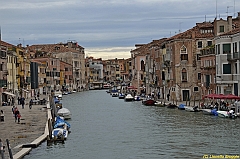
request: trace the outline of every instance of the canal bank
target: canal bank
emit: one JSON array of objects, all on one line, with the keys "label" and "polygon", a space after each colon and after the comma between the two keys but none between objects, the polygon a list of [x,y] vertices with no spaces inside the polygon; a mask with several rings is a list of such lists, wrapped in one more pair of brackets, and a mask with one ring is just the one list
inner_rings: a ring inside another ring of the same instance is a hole
[{"label": "canal bank", "polygon": [[[46,109],[46,108],[50,108],[49,103],[48,101],[46,105],[41,105],[39,104],[33,105],[31,109],[29,107],[29,103],[30,99],[25,99],[25,104],[24,110],[21,105],[16,105],[21,115],[21,118],[20,123],[15,122],[15,120],[12,111],[12,106],[4,106],[0,107],[0,109],[4,111],[4,114],[5,118],[4,122],[0,122],[1,129],[0,130],[0,137],[2,140],[4,145],[6,146],[4,156],[5,154],[5,158],[9,158],[9,155],[7,147],[6,139],[8,139],[10,144],[11,149],[13,156],[14,159],[18,159],[21,158],[27,154],[32,150],[32,147],[36,147],[42,142],[45,140],[48,134],[47,120],[51,117],[50,109]],[[47,96],[40,95],[40,99],[44,99],[43,98],[47,99]]]}]

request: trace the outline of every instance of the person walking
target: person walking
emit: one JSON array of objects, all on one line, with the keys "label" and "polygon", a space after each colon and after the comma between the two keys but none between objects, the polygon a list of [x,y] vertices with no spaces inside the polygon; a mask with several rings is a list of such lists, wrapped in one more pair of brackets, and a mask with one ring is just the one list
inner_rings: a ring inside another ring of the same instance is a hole
[{"label": "person walking", "polygon": [[4,148],[1,138],[0,140],[0,150],[1,158],[4,159]]},{"label": "person walking", "polygon": [[17,107],[16,106],[14,112],[15,122],[16,122],[18,118],[19,111]]},{"label": "person walking", "polygon": [[17,114],[18,124],[20,123],[21,114],[19,113]]},{"label": "person walking", "polygon": [[25,99],[26,98],[22,97],[21,100],[22,109],[24,109]]},{"label": "person walking", "polygon": [[33,101],[33,99],[31,99],[29,103],[29,109],[32,109]]}]

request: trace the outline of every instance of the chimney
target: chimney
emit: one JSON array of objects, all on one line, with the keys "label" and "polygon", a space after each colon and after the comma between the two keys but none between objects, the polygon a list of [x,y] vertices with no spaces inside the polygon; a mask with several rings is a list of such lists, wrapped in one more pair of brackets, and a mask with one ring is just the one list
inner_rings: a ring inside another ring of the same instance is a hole
[{"label": "chimney", "polygon": [[238,12],[238,17],[236,18],[240,18],[240,12]]},{"label": "chimney", "polygon": [[232,29],[232,16],[228,16],[227,18],[228,26],[228,31],[231,31]]}]

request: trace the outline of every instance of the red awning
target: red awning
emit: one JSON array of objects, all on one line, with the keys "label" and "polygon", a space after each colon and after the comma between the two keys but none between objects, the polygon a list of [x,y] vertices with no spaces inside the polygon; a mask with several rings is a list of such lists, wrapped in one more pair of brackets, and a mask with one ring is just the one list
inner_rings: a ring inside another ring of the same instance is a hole
[{"label": "red awning", "polygon": [[225,95],[221,94],[208,94],[210,95],[206,95],[205,98],[218,99],[240,99],[240,97],[238,96],[236,96],[232,94]]}]

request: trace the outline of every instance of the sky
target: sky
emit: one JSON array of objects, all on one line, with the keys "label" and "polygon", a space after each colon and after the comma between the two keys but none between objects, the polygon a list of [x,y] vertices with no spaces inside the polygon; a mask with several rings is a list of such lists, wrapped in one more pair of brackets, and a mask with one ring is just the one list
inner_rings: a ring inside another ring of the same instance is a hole
[{"label": "sky", "polygon": [[110,59],[115,58],[129,58],[131,50],[135,49],[135,44],[145,44],[149,43],[153,40],[170,37],[178,33],[194,27],[197,22],[213,21],[215,17],[226,19],[228,15],[235,17],[240,10],[240,0],[130,0],[40,0],[0,0],[0,23],[2,40],[15,45],[21,43],[23,46],[37,44],[53,44],[61,42],[76,41],[80,45],[85,48],[85,52],[86,56],[92,56],[96,58]]}]

